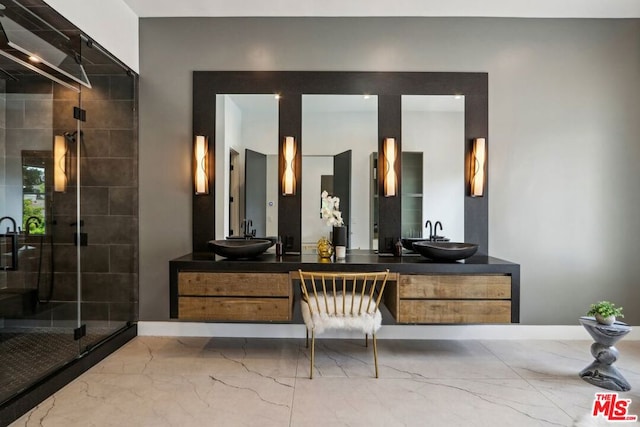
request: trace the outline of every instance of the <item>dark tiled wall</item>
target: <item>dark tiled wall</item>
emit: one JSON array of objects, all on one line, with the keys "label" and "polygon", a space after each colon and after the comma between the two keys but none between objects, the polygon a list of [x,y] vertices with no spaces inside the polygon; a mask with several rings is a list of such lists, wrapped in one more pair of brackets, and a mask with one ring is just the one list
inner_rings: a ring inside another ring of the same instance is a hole
[{"label": "dark tiled wall", "polygon": [[[81,231],[88,234],[88,246],[81,247],[82,317],[87,320],[106,320],[117,322],[137,319],[138,283],[138,172],[137,119],[134,82],[129,76],[90,76],[92,89],[83,88],[80,103],[86,114],[86,122],[80,122],[81,131],[80,146],[81,219],[84,223]],[[76,180],[74,176],[66,193],[55,193],[54,198],[56,248],[55,253],[56,277],[55,299],[73,301],[76,296],[76,247],[74,242],[76,207]],[[76,131],[78,122],[73,118],[73,107],[78,105],[77,95],[61,87],[54,87],[54,127],[56,133]],[[72,162],[76,162],[76,145],[70,145]]]},{"label": "dark tiled wall", "polygon": [[[6,95],[5,97],[6,84],[4,80],[0,80],[0,206],[6,206],[5,191],[5,181],[6,167],[5,163],[6,143],[5,132],[6,134]],[[7,273],[4,271],[0,271],[0,289],[7,287]],[[0,209],[0,216],[4,215],[3,209]]]}]

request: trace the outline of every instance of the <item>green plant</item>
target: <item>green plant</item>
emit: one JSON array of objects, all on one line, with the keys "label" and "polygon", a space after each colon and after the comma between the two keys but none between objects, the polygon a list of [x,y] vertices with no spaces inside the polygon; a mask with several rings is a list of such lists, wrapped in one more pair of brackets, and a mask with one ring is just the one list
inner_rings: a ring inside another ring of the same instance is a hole
[{"label": "green plant", "polygon": [[622,313],[623,307],[616,307],[615,304],[608,301],[600,301],[595,304],[591,304],[590,310],[586,314],[590,316],[600,315],[605,318],[613,315],[613,316],[621,318],[625,316]]}]

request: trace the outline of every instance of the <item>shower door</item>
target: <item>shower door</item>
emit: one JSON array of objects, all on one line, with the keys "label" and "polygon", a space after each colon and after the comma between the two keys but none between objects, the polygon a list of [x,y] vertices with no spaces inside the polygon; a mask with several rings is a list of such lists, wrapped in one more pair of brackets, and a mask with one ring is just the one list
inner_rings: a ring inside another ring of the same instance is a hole
[{"label": "shower door", "polygon": [[[18,398],[41,386],[47,376],[72,363],[137,319],[138,259],[137,188],[137,76],[40,0],[4,2],[0,21],[0,412]],[[25,53],[42,52],[42,58]]]},{"label": "shower door", "polygon": [[138,217],[137,190],[138,186],[136,76],[112,58],[96,44],[81,44],[81,50],[84,67],[92,88],[82,87],[80,99],[81,118],[78,122],[80,155],[79,169],[80,193],[80,222],[78,227],[80,262],[80,310],[79,315],[83,336],[81,340],[83,350],[88,350],[137,319],[137,301]]},{"label": "shower door", "polygon": [[[0,76],[0,217],[4,218],[0,225],[0,240],[2,259],[0,270],[0,363],[3,373],[0,377],[0,403],[4,402],[45,376],[77,358],[81,350],[77,332],[78,325],[79,285],[77,271],[77,254],[74,244],[74,225],[78,220],[78,196],[73,159],[74,146],[71,136],[78,127],[78,122],[73,116],[73,106],[79,103],[79,85],[64,87],[38,74],[23,72],[17,77]],[[5,70],[8,64],[2,64]]]}]

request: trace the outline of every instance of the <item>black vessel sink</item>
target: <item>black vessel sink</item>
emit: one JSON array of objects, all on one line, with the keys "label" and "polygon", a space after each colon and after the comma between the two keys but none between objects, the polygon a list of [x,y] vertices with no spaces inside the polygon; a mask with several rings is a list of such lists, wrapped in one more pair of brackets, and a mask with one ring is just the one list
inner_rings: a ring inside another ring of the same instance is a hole
[{"label": "black vessel sink", "polygon": [[270,240],[274,245],[277,241],[277,236],[268,236],[264,237],[260,236],[259,237],[253,236],[247,237],[239,235],[232,235],[225,238],[228,240]]},{"label": "black vessel sink", "polygon": [[427,238],[402,238],[401,241],[403,247],[407,250],[414,251],[413,247],[413,243],[423,241],[430,240]]},{"label": "black vessel sink", "polygon": [[274,244],[271,240],[263,239],[230,239],[226,240],[212,240],[208,242],[210,249],[216,254],[228,258],[252,258],[256,257],[264,252]]},{"label": "black vessel sink", "polygon": [[475,254],[478,248],[477,244],[468,243],[448,242],[418,241],[413,243],[414,250],[423,256],[436,261],[455,261],[465,259]]}]

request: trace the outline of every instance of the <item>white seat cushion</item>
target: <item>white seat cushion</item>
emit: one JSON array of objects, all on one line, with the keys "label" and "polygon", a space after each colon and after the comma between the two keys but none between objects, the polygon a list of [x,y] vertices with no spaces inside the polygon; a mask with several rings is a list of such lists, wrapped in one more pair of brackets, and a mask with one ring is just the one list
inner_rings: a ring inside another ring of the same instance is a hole
[{"label": "white seat cushion", "polygon": [[[381,314],[377,306],[374,310],[375,305],[375,301],[371,301],[370,313],[365,312],[370,299],[369,296],[364,296],[347,294],[345,298],[341,293],[337,293],[335,300],[335,305],[333,295],[327,295],[328,311],[323,297],[320,293],[318,296],[318,302],[320,309],[320,313],[318,313],[318,307],[314,296],[310,294],[310,301],[308,302],[303,299],[301,302],[301,308],[304,321],[307,329],[314,329],[316,333],[321,333],[328,329],[338,329],[360,331],[365,334],[372,334],[377,332],[381,325]],[[358,310],[362,299],[362,314],[358,315]],[[343,298],[345,301],[345,314],[342,313]],[[353,309],[354,315],[350,314],[352,300],[353,298]],[[310,303],[313,314],[311,314],[309,307]]]}]

